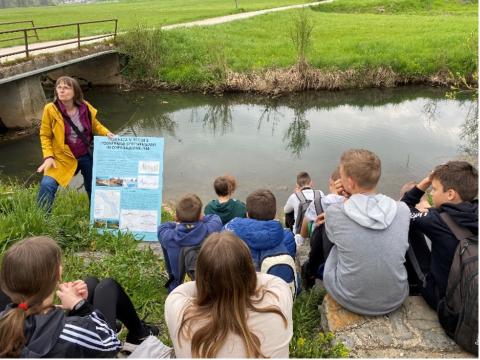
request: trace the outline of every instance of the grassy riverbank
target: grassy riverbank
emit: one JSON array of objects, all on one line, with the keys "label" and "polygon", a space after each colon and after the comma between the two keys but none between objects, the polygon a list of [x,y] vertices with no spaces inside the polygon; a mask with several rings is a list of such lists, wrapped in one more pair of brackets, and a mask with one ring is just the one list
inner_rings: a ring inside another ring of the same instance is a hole
[{"label": "grassy riverbank", "polygon": [[337,0],[333,3],[320,5],[311,9],[302,10],[313,28],[306,59],[310,66],[301,70],[296,67],[298,54],[291,41],[291,35],[297,10],[268,14],[245,20],[215,26],[150,32],[138,28],[119,40],[120,47],[132,57],[126,75],[133,81],[138,80],[143,84],[177,87],[186,89],[249,90],[268,91],[275,87],[287,90],[376,86],[391,86],[404,83],[452,84],[455,77],[465,77],[470,83],[474,83],[477,70],[477,3],[452,0],[429,0],[425,1],[395,0]]},{"label": "grassy riverbank", "polygon": [[[119,19],[119,31],[128,31],[140,24],[148,28],[157,28],[163,25],[187,22],[207,18],[269,8],[306,3],[310,0],[238,0],[238,9],[234,0],[161,0],[122,0],[115,2],[111,2],[39,7],[17,8],[0,9],[0,22],[7,22],[25,20],[34,20],[36,26],[41,26],[117,18]],[[40,41],[75,38],[77,34],[76,25],[72,27],[43,30],[39,31]],[[114,23],[100,23],[89,25],[82,25],[82,36],[112,32]],[[6,26],[2,26],[0,30],[17,29],[26,25],[24,24]],[[14,42],[1,42],[0,47],[12,46]],[[12,37],[3,35],[2,39]]]},{"label": "grassy riverbank", "polygon": [[[164,319],[164,303],[167,293],[163,285],[166,280],[163,260],[148,247],[140,247],[131,235],[100,235],[88,228],[88,204],[86,194],[70,190],[59,192],[50,218],[37,209],[35,201],[38,187],[24,187],[14,183],[8,184],[0,182],[0,256],[11,244],[27,236],[42,235],[49,235],[58,241],[64,250],[63,269],[63,280],[68,281],[91,275],[101,278],[112,277],[118,280],[130,295],[135,306],[141,317],[147,316],[147,320],[160,325],[162,329],[160,339],[171,346]],[[333,336],[320,332],[320,315],[317,308],[324,294],[317,291],[305,292],[296,300],[294,308],[294,335],[290,345],[290,357],[348,357],[348,352],[343,345],[333,345]],[[162,210],[162,221],[172,220],[171,214]]]}]

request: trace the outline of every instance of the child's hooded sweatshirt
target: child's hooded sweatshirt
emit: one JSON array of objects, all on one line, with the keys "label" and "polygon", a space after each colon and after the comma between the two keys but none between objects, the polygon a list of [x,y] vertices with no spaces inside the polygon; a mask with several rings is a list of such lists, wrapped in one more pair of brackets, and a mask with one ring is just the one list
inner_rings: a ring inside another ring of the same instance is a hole
[{"label": "child's hooded sweatshirt", "polygon": [[179,255],[182,247],[186,247],[200,245],[207,236],[222,229],[222,224],[220,218],[216,215],[207,215],[197,222],[189,223],[184,223],[168,222],[163,224],[158,227],[158,239],[164,252],[166,265],[170,278],[168,285],[169,292],[173,290],[176,286],[180,285],[182,281],[179,266]]},{"label": "child's hooded sweatshirt", "polygon": [[408,248],[409,210],[406,205],[381,194],[372,195],[354,194],[345,203],[330,205],[326,211],[326,232],[329,239],[334,245],[326,261],[324,273],[324,285],[330,295],[339,303],[350,311],[364,315],[380,315],[388,313],[398,308],[404,301],[408,295],[409,290],[406,269],[404,265],[406,252]]},{"label": "child's hooded sweatshirt", "polygon": [[246,207],[244,203],[238,200],[234,199],[229,199],[227,202],[221,203],[217,200],[213,200],[206,205],[205,210],[205,214],[215,214],[221,218],[223,226],[224,225],[231,220],[236,217],[246,218]]}]

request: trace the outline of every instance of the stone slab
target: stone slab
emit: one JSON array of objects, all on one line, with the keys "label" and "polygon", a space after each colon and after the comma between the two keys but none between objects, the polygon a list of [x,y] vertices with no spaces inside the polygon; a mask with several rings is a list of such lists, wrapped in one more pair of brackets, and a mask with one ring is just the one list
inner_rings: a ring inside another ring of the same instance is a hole
[{"label": "stone slab", "polygon": [[464,351],[446,335],[438,321],[436,313],[430,308],[420,296],[410,296],[399,309],[387,315],[374,317],[357,315],[340,306],[331,296],[327,294],[320,308],[322,316],[322,326],[324,331],[332,331],[335,335],[337,340],[341,341],[350,348],[352,357],[374,357],[391,358],[396,357],[419,358],[471,358],[475,356]]}]

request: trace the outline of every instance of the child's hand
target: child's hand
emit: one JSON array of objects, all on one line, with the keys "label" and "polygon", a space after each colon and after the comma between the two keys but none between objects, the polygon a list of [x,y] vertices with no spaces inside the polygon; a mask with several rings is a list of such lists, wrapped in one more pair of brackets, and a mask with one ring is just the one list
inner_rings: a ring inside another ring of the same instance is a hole
[{"label": "child's hand", "polygon": [[432,181],[431,177],[431,173],[428,175],[418,183],[417,188],[425,192],[429,187],[430,186]]},{"label": "child's hand", "polygon": [[325,214],[324,212],[322,213],[316,217],[315,221],[315,225],[317,226],[321,225],[325,223]]},{"label": "child's hand", "polygon": [[73,287],[77,290],[77,292],[82,298],[86,300],[88,296],[88,291],[87,284],[82,280],[77,280],[72,283]]},{"label": "child's hand", "polygon": [[351,194],[346,191],[341,180],[342,179],[339,179],[335,181],[335,189],[338,195],[344,196],[346,198],[350,197]]},{"label": "child's hand", "polygon": [[61,304],[63,308],[68,310],[72,310],[77,303],[83,299],[81,295],[79,294],[77,290],[73,285],[73,283],[64,283],[59,285],[59,287],[56,293],[59,298],[60,298]]}]

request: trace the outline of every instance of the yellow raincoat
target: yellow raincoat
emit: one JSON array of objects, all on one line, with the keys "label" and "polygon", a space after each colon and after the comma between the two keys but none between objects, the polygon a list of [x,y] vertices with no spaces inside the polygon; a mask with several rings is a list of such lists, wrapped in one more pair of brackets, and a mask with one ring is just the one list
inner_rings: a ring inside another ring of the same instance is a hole
[{"label": "yellow raincoat", "polygon": [[[53,103],[49,103],[44,108],[40,130],[40,137],[42,150],[44,158],[49,157],[53,157],[56,164],[56,168],[52,167],[43,173],[53,178],[62,186],[66,187],[69,183],[74,175],[77,165],[77,161],[69,147],[65,142],[65,133],[64,120],[61,113]],[[99,122],[96,117],[98,111],[86,101],[85,102],[92,117],[92,130],[94,135],[106,136],[110,131]]]}]

